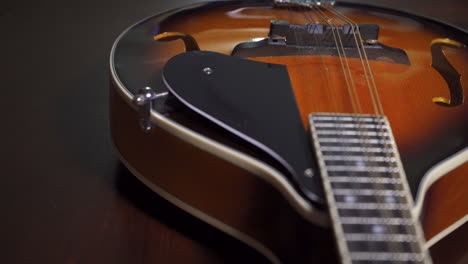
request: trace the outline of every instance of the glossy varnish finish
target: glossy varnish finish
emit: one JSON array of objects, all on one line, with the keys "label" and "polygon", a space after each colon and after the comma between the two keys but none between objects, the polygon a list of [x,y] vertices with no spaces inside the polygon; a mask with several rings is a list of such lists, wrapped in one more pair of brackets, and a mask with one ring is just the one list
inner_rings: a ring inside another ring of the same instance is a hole
[{"label": "glossy varnish finish", "polygon": [[[2,73],[2,126],[0,203],[3,210],[0,219],[0,263],[84,263],[145,264],[186,263],[209,264],[234,263],[263,263],[238,243],[230,243],[229,237],[207,226],[153,193],[120,164],[111,143],[108,121],[108,91],[109,79],[108,64],[110,47],[117,36],[132,23],[150,15],[194,2],[193,0],[176,0],[166,1],[144,0],[130,3],[122,0],[96,0],[65,1],[61,0],[27,1],[3,1],[0,13],[3,53],[0,62]],[[374,4],[387,3],[402,9],[409,8],[418,12],[439,16],[459,25],[468,25],[466,1],[454,0],[439,1],[417,0],[365,0]],[[441,258],[432,257],[436,263],[465,263],[453,259],[453,252],[467,252],[467,231],[457,240],[451,240],[447,247],[441,249],[444,253]]]},{"label": "glossy varnish finish", "polygon": [[333,262],[334,256],[334,246],[330,229],[312,225],[296,212],[278,191],[257,176],[243,169],[229,163],[183,141],[162,129],[153,129],[149,134],[142,131],[137,122],[133,122],[138,115],[124,102],[118,93],[111,92],[112,114],[111,125],[117,149],[123,156],[126,162],[134,168],[138,177],[151,187],[157,192],[161,189],[170,194],[171,203],[176,198],[184,203],[183,208],[192,207],[236,230],[240,231],[272,251],[286,263],[296,263],[304,261],[308,263],[323,262]]},{"label": "glossy varnish finish", "polygon": [[[451,108],[438,106],[432,102],[432,98],[439,96],[449,97],[449,90],[447,84],[437,71],[431,67],[430,42],[436,38],[449,38],[462,42],[466,41],[460,33],[447,31],[444,27],[434,25],[423,20],[400,17],[393,13],[380,13],[378,9],[368,12],[361,8],[338,7],[337,10],[359,24],[378,24],[380,28],[379,43],[405,50],[412,65],[402,65],[379,61],[369,61],[384,113],[388,117],[404,162],[408,167],[426,154],[438,151],[441,145],[455,145],[454,150],[459,149],[467,144],[467,104]],[[299,56],[251,58],[260,61],[287,65],[293,87],[305,127],[307,114],[315,112],[364,113],[375,113],[361,59],[347,59],[350,70],[360,102],[353,106],[350,96],[352,87],[346,84],[340,59],[336,57]],[[236,44],[260,37],[267,37],[269,20],[285,20],[295,24],[320,22],[324,24],[323,18],[312,11],[279,9],[260,6],[229,6],[183,13],[165,20],[160,26],[159,32],[171,31],[189,33],[197,40],[201,49],[229,54]],[[427,238],[433,236],[468,212],[465,193],[462,185],[452,186],[448,191],[442,181],[432,186],[430,194],[440,193],[438,187],[453,194],[450,200],[457,209],[450,214],[439,214],[425,213],[431,217],[423,220]],[[163,66],[166,60],[183,50],[181,42],[155,43],[153,48],[149,49],[148,56],[158,59],[158,64],[152,64],[156,69]],[[462,76],[468,76],[468,49],[445,49],[446,56]],[[462,178],[468,173],[465,165],[445,176],[444,182]],[[428,199],[428,208],[442,207],[442,202],[434,199]],[[335,24],[339,25],[344,23],[325,10],[324,14],[332,17]],[[462,85],[468,88],[468,78],[462,78]],[[410,167],[407,172],[410,179],[412,171]],[[360,106],[362,111],[357,110],[356,105]]]},{"label": "glossy varnish finish", "polygon": [[[122,92],[112,93],[112,129],[117,148],[126,161],[140,178],[156,191],[161,188],[175,198],[246,234],[270,249],[285,262],[322,260],[334,253],[317,250],[317,239],[326,238],[331,249],[331,234],[329,229],[322,229],[307,222],[299,216],[279,192],[256,176],[188,144],[163,130],[156,128],[151,133],[143,133],[134,122],[137,118],[136,112],[121,98]],[[369,61],[378,91],[380,102],[392,126],[400,152],[407,165],[429,150],[434,152],[439,144],[454,144],[459,147],[466,143],[466,104],[455,108],[443,108],[432,103],[432,98],[438,96],[448,96],[448,88],[442,77],[431,66],[430,43],[434,38],[449,37],[462,42],[460,33],[447,32],[433,24],[425,25],[425,21],[399,17],[391,13],[367,12],[363,9],[341,8],[338,10],[357,23],[371,23],[380,25],[380,43],[406,50],[411,62],[410,66],[385,62],[386,58],[381,61]],[[160,32],[180,32],[192,35],[198,42],[201,49],[229,54],[236,44],[260,37],[267,37],[269,20],[286,20],[295,24],[323,22],[320,16],[311,11],[292,11],[256,5],[252,6],[235,5],[187,11],[174,15],[159,24],[147,21],[146,33],[148,39],[152,37],[151,33],[156,29]],[[346,84],[340,59],[336,57],[289,56],[280,57],[250,58],[260,61],[287,65],[294,91],[305,128],[307,115],[314,112],[358,113],[375,113],[360,59],[345,59],[354,82],[360,103],[350,101],[350,87]],[[444,205],[437,197],[438,189],[448,185],[436,184],[431,189],[432,196],[427,201],[423,224],[429,239],[467,213],[464,190],[453,185],[449,192],[454,194],[450,200],[444,199]],[[168,59],[184,50],[181,41],[164,42],[150,41],[145,46],[145,71],[159,73]],[[468,52],[464,50],[447,50],[447,56],[462,75],[468,75],[468,69],[465,64],[468,58]],[[181,112],[169,113],[168,117],[207,136],[212,136],[211,132],[197,126]],[[445,177],[445,182],[466,175],[466,167],[461,167]],[[452,214],[432,214],[443,206],[457,206]],[[124,84],[134,76],[119,76]],[[179,153],[184,153],[185,158],[181,167]],[[343,24],[336,17],[335,24]],[[117,75],[121,64],[117,64]],[[130,91],[135,88],[128,84]]]}]

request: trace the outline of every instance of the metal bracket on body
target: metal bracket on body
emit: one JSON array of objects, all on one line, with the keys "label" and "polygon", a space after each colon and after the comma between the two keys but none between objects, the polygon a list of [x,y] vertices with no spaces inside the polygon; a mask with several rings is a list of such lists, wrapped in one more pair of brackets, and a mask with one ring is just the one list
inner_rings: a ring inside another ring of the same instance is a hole
[{"label": "metal bracket on body", "polygon": [[153,109],[154,104],[154,100],[166,97],[169,93],[167,92],[157,93],[153,91],[150,87],[145,87],[140,89],[135,97],[134,96],[133,102],[138,108],[139,122],[141,129],[146,132],[150,131],[152,129],[151,114],[151,109]]}]

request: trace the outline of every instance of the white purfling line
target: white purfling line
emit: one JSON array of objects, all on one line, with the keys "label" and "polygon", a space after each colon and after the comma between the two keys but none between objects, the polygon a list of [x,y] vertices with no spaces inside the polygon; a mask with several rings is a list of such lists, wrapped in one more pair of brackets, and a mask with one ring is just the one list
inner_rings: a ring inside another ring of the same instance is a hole
[{"label": "white purfling line", "polygon": [[463,225],[468,222],[468,214],[465,214],[465,216],[461,218],[457,221],[437,234],[427,241],[425,245],[426,249],[428,249],[438,242],[451,233],[455,230]]},{"label": "white purfling line", "polygon": [[[218,142],[181,125],[154,110],[151,110],[151,122],[172,135],[200,149],[249,171],[271,184],[276,188],[295,209],[301,215],[308,221],[323,227],[329,225],[328,216],[317,208],[312,206],[305,198],[303,198],[282,173],[279,172],[268,164],[253,158],[239,151]],[[114,56],[117,44],[124,35],[130,30],[153,16],[151,16],[140,21],[129,27],[119,35],[113,44],[109,60],[109,65],[112,79],[117,87],[117,92],[127,104],[131,108],[137,111],[137,108],[133,102],[134,95],[125,87],[117,75],[114,63]]]},{"label": "white purfling line", "polygon": [[270,249],[248,235],[244,233],[205,213],[179,199],[161,188],[152,182],[148,180],[143,176],[125,160],[116,147],[114,147],[122,162],[136,178],[140,180],[145,185],[160,196],[171,203],[195,217],[203,221],[248,245],[263,255],[275,264],[280,264],[281,262],[279,259]]},{"label": "white purfling line", "polygon": [[468,162],[468,147],[465,148],[456,153],[432,167],[423,177],[420,183],[415,201],[415,205],[413,210],[416,215],[420,215],[422,210],[425,195],[430,186],[438,180],[443,176],[467,162]]}]

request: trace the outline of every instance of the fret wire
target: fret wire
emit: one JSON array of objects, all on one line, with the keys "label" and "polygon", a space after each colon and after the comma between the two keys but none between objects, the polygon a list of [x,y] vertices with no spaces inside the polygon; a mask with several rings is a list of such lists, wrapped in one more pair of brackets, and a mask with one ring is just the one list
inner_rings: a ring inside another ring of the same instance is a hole
[{"label": "fret wire", "polygon": [[[413,242],[406,246],[401,245],[400,250],[422,250],[422,243],[423,239],[418,231],[418,224],[412,219],[411,208],[412,204],[408,198],[409,194],[402,185],[408,184],[402,180],[403,170],[399,161],[391,131],[385,118],[381,116],[366,116],[366,123],[359,123],[359,115],[315,114],[310,116],[310,126],[322,174],[327,179],[330,189],[324,188],[333,195],[334,206],[339,218],[333,217],[341,226],[337,234],[342,233],[348,241],[358,241],[362,239],[363,244],[359,246],[353,244],[351,251],[347,245],[349,253],[363,247],[371,251],[381,249],[371,241],[396,242]],[[364,232],[349,233],[356,230],[375,232],[368,234]],[[389,249],[393,250],[397,249],[394,245],[388,244]],[[357,252],[362,253],[381,253],[379,252]],[[422,261],[426,256],[422,254]],[[359,197],[370,197],[365,199]],[[329,194],[326,199],[330,199]]]},{"label": "fret wire", "polygon": [[324,151],[330,151],[349,152],[363,152],[382,153],[392,153],[394,152],[390,149],[388,149],[365,147],[321,147],[321,150]]},{"label": "fret wire", "polygon": [[331,182],[345,182],[366,183],[372,183],[393,184],[401,184],[403,180],[396,178],[387,178],[367,177],[359,177],[339,176],[329,176],[330,183]]},{"label": "fret wire", "polygon": [[340,128],[355,128],[360,129],[360,130],[364,128],[380,129],[384,129],[388,128],[384,125],[366,124],[355,124],[349,123],[351,124],[333,123],[318,123],[314,125],[316,126],[316,128]]},{"label": "fret wire", "polygon": [[388,133],[384,132],[363,131],[345,130],[335,131],[337,130],[318,130],[317,133],[319,135],[346,135],[365,136],[371,136],[388,137],[389,135]]},{"label": "fret wire", "polygon": [[351,209],[372,210],[384,210],[382,211],[389,210],[408,210],[411,208],[406,204],[397,204],[393,203],[393,204],[372,203],[354,203],[339,202],[335,203],[338,209]]},{"label": "fret wire", "polygon": [[399,168],[391,167],[380,167],[360,166],[326,166],[327,170],[330,171],[336,171],[351,172],[355,171],[370,172],[384,172],[395,173],[399,171]]},{"label": "fret wire", "polygon": [[[384,122],[381,118],[369,117],[365,117],[345,116],[320,116],[316,115],[312,117],[312,120],[317,121],[331,121],[329,120],[336,121],[342,121],[361,122]],[[314,122],[317,123],[321,123],[319,122]]]},{"label": "fret wire", "polygon": [[324,155],[323,158],[326,161],[355,161],[374,162],[378,161],[383,162],[396,162],[396,158],[392,157],[380,156],[330,156]]},{"label": "fret wire", "polygon": [[390,144],[391,142],[390,140],[372,139],[351,138],[350,138],[320,138],[319,141],[322,146],[324,142],[325,143],[361,143],[370,144],[379,144],[383,145],[386,144]]},{"label": "fret wire", "polygon": [[351,252],[351,259],[353,260],[357,260],[380,261],[405,261],[420,262],[424,261],[425,257],[425,254],[421,253],[402,253],[398,252],[394,253],[390,253],[384,252],[386,253],[378,252]]},{"label": "fret wire", "polygon": [[402,184],[396,184],[380,183],[374,184],[374,183],[354,182],[330,182],[333,189],[334,188],[339,188],[339,189],[351,187],[353,188],[357,188],[368,189],[373,188],[390,189],[403,190],[403,188]]},{"label": "fret wire", "polygon": [[357,190],[353,189],[334,189],[333,192],[337,195],[365,195],[386,196],[406,196],[406,194],[404,191],[396,190],[384,190],[364,189]]},{"label": "fret wire", "polygon": [[392,225],[410,225],[414,223],[415,222],[411,219],[407,218],[389,218],[369,217],[340,217],[340,222],[343,224],[360,224],[373,225],[377,224]]},{"label": "fret wire", "polygon": [[384,234],[364,233],[349,233],[345,234],[345,236],[348,241],[378,241],[399,242],[418,242],[418,238],[415,235],[411,234]]}]

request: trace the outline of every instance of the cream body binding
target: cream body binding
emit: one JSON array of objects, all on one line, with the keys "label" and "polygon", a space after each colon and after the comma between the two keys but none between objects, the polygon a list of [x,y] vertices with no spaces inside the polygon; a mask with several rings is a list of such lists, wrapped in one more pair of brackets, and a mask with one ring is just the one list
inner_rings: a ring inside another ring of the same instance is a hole
[{"label": "cream body binding", "polygon": [[[166,131],[190,144],[249,171],[256,175],[276,188],[300,215],[312,223],[324,227],[329,225],[329,219],[327,214],[312,207],[293,187],[280,172],[267,164],[191,130],[167,118],[155,111],[151,111],[151,117],[152,124]],[[127,162],[122,154],[115,148],[119,154],[121,160],[124,164],[135,176],[156,193],[173,204],[203,221],[234,237],[255,249],[274,263],[280,263],[279,259],[266,247],[254,239],[206,214],[174,196],[148,181],[138,172],[138,168],[134,168]],[[413,215],[419,218],[423,207],[425,194],[434,183],[448,173],[468,161],[468,147],[467,147],[435,165],[424,175],[415,198]],[[115,70],[114,61],[114,54],[117,43],[130,29],[147,19],[143,19],[123,31],[115,41],[111,50],[110,59],[110,64],[111,79],[118,95],[137,113],[136,107],[133,103],[133,95],[125,87],[119,79]],[[429,248],[464,224],[468,221],[468,214],[457,221],[426,242],[426,247]]]}]

